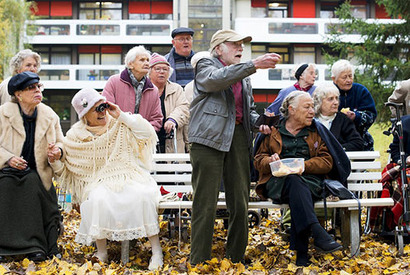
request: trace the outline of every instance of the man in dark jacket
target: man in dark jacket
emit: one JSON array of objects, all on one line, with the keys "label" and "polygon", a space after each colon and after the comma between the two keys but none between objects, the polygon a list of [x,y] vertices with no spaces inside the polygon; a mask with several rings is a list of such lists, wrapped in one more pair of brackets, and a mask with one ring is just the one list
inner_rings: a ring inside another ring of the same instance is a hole
[{"label": "man in dark jacket", "polygon": [[193,38],[194,33],[193,29],[184,27],[180,27],[173,30],[171,34],[173,47],[169,53],[164,56],[170,64],[170,65],[174,70],[173,74],[170,76],[169,81],[177,83],[183,87],[188,83],[194,79],[194,70],[191,64],[191,59],[194,54],[192,50]]},{"label": "man in dark jacket", "polygon": [[[193,99],[190,110],[191,114],[188,135],[191,146],[190,155],[193,168],[192,175],[192,182],[194,193],[192,216],[191,247],[191,264],[196,264],[210,259],[215,216],[220,184],[223,179],[228,210],[230,214],[226,252],[226,257],[236,262],[242,261],[247,244],[248,234],[248,208],[250,177],[250,154],[252,129],[259,116],[255,109],[249,75],[255,73],[257,69],[275,68],[276,63],[280,60],[280,56],[274,53],[265,54],[245,63],[240,63],[243,50],[243,44],[251,41],[251,37],[238,34],[231,30],[219,30],[212,37],[210,47],[212,57],[199,60],[197,64]],[[262,125],[259,130],[268,131],[269,127]]]}]

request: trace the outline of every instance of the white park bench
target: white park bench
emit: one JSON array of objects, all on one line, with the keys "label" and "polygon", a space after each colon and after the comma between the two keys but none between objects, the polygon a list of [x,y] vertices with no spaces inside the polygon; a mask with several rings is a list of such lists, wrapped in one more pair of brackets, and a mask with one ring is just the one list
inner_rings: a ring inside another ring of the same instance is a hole
[{"label": "white park bench", "polygon": [[[191,177],[192,167],[189,162],[190,160],[189,154],[154,154],[153,176],[159,186],[166,182],[180,183],[177,185],[162,185],[168,192],[182,193],[192,192]],[[349,190],[360,193],[365,194],[372,191],[382,191],[382,184],[378,182],[381,178],[381,164],[378,160],[380,156],[378,151],[360,151],[356,152],[346,152],[351,162],[352,172],[348,178],[348,186]],[[351,256],[358,255],[360,251],[360,236],[361,226],[359,216],[358,200],[352,199],[333,202],[327,202],[327,208],[340,208],[342,213],[342,241],[345,248],[350,245]],[[389,198],[370,198],[361,196],[360,201],[361,207],[386,206],[393,206],[393,199]],[[159,205],[159,209],[176,209],[180,211],[192,208],[192,201],[187,201],[179,200],[177,201],[162,201]],[[289,205],[274,204],[270,201],[250,201],[248,205],[248,209],[262,209],[287,208]],[[121,258],[124,263],[128,262],[129,252],[129,241],[122,242],[122,254]],[[225,209],[226,205],[225,201],[221,200],[217,202],[217,208],[221,209]],[[323,208],[324,204],[322,200],[315,203],[315,208]]]}]

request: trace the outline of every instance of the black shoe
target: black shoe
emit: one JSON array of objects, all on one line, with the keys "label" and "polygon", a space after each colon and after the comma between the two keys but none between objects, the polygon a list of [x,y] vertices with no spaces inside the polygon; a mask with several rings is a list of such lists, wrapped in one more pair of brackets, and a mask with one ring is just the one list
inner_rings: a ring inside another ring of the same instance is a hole
[{"label": "black shoe", "polygon": [[333,240],[329,240],[327,241],[315,241],[314,243],[315,249],[323,253],[329,253],[337,251],[342,249],[343,248],[340,244]]},{"label": "black shoe", "polygon": [[5,257],[4,256],[0,256],[0,263],[5,263],[6,261]]},{"label": "black shoe", "polygon": [[34,262],[39,262],[44,261],[46,260],[46,256],[45,253],[41,252],[36,252],[28,254],[27,253],[27,257],[28,259],[33,261]]},{"label": "black shoe", "polygon": [[309,259],[309,257],[307,253],[306,252],[304,253],[297,252],[296,262],[296,266],[301,266],[306,267],[310,265],[311,263]]}]

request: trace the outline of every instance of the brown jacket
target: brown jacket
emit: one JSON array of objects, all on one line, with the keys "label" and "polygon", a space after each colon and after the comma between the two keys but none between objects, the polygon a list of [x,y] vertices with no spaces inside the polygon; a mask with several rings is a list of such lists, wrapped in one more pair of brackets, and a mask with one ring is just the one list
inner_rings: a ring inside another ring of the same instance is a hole
[{"label": "brown jacket", "polygon": [[[46,190],[50,189],[52,182],[53,171],[48,161],[47,153],[48,143],[54,143],[62,149],[63,135],[59,118],[55,112],[48,106],[41,103],[37,106],[37,117],[35,131],[35,140],[34,151],[36,164],[38,173]],[[17,103],[8,102],[0,107],[0,169],[1,169],[7,166],[7,161],[14,156],[21,156],[23,146],[26,136],[22,118]]]},{"label": "brown jacket", "polygon": [[[261,198],[266,199],[263,195],[264,193],[266,183],[272,176],[269,164],[271,161],[271,156],[275,153],[281,154],[282,148],[282,139],[278,129],[277,128],[273,128],[271,135],[263,140],[256,154],[254,163],[255,167],[259,172],[259,180],[255,190]],[[317,131],[309,131],[309,136],[305,139],[308,145],[311,159],[304,161],[305,167],[304,174],[327,174],[331,171],[333,163],[332,157],[329,152],[324,141],[320,136]]]}]

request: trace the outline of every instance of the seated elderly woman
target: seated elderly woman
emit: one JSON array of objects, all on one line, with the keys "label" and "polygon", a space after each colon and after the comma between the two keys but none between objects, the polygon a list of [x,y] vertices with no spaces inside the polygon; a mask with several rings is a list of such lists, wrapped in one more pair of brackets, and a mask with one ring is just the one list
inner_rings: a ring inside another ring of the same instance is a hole
[{"label": "seated elderly woman", "polygon": [[[291,226],[290,247],[297,251],[296,265],[305,266],[309,265],[308,252],[308,242],[310,234],[313,234],[315,248],[325,252],[333,252],[343,247],[333,240],[320,224],[314,211],[314,201],[321,199],[323,187],[323,180],[328,177],[333,178],[345,183],[350,171],[350,165],[347,157],[340,145],[324,126],[314,121],[314,115],[313,100],[308,93],[301,91],[294,91],[287,96],[283,102],[280,110],[283,117],[276,126],[272,127],[272,133],[264,138],[256,154],[254,164],[259,173],[259,181],[256,188],[256,192],[262,199],[271,198],[274,203],[288,203],[291,210]],[[272,176],[269,163],[284,158],[304,158],[305,169],[303,173],[291,174],[281,177]]]},{"label": "seated elderly woman", "polygon": [[341,59],[333,64],[331,70],[332,76],[332,80],[339,90],[340,94],[339,101],[340,101],[339,110],[345,113],[349,119],[353,121],[357,130],[363,139],[364,143],[364,150],[367,151],[373,150],[374,141],[368,130],[375,121],[377,116],[377,113],[374,100],[368,89],[363,85],[353,82],[354,76],[354,68],[348,60]]},{"label": "seated elderly woman", "polygon": [[[185,153],[185,144],[183,138],[183,127],[188,124],[189,118],[189,103],[185,96],[183,89],[179,84],[168,81],[171,74],[172,76],[173,69],[165,58],[164,56],[155,53],[151,55],[150,63],[149,78],[158,89],[162,112],[164,118],[162,126],[158,133],[159,143],[159,153]],[[176,149],[170,137],[172,130],[176,135]]]},{"label": "seated elderly woman", "polygon": [[364,146],[363,140],[357,131],[353,122],[342,112],[338,111],[339,103],[339,89],[332,83],[325,83],[317,86],[313,94],[313,97],[315,109],[315,115],[318,121],[322,123],[327,129],[329,129],[340,143],[345,151],[359,151],[363,150]]},{"label": "seated elderly woman", "polygon": [[[0,216],[1,223],[0,230],[0,262],[5,260],[5,256],[24,255],[34,261],[41,261],[58,254],[57,240],[60,228],[60,213],[58,209],[56,192],[52,182],[53,170],[48,162],[48,158],[55,159],[61,157],[61,149],[63,138],[58,115],[49,107],[41,103],[43,87],[37,74],[27,71],[12,77],[8,83],[8,92],[11,96],[12,101],[6,103],[0,107]],[[47,148],[50,148],[50,157],[47,153]]]},{"label": "seated elderly woman", "polygon": [[105,262],[108,258],[106,240],[123,241],[144,237],[148,237],[152,247],[152,256],[148,268],[152,270],[161,267],[163,263],[162,251],[158,235],[159,229],[157,210],[160,194],[156,183],[149,173],[149,169],[152,162],[152,155],[155,150],[157,139],[156,133],[152,125],[140,115],[122,112],[118,106],[108,101],[95,90],[90,88],[86,88],[79,91],[72,99],[72,104],[80,119],[67,133],[64,142],[65,161],[54,161],[59,182],[72,193],[73,203],[80,203],[81,215],[81,224],[76,236],[76,241],[89,246],[95,240],[97,247],[96,257]]}]

